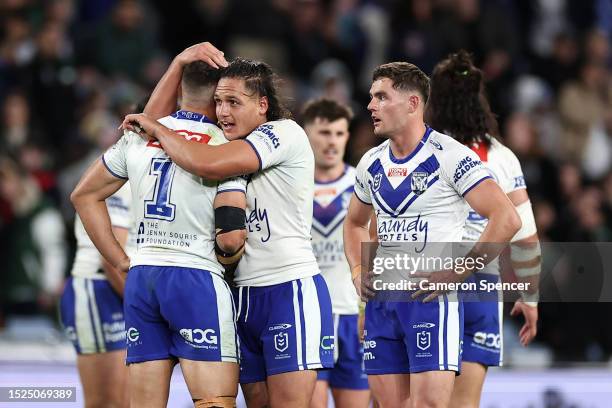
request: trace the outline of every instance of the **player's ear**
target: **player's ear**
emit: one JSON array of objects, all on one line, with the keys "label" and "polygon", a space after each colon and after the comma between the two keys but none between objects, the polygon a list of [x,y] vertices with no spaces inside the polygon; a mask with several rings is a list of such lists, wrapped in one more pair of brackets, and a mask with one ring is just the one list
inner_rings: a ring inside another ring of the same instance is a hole
[{"label": "player's ear", "polygon": [[259,100],[259,114],[265,116],[267,112],[269,106],[269,102],[267,96],[261,96]]},{"label": "player's ear", "polygon": [[410,113],[412,113],[416,111],[422,102],[420,97],[416,94],[411,94],[408,99],[408,101],[410,108]]}]

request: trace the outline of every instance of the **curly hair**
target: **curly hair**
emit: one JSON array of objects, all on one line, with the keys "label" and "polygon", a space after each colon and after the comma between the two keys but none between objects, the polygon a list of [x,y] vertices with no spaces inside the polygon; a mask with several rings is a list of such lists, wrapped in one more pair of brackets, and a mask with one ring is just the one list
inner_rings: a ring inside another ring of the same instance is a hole
[{"label": "curly hair", "polygon": [[463,144],[469,145],[478,142],[483,143],[489,148],[492,137],[498,136],[498,128],[497,121],[491,110],[484,91],[483,74],[481,70],[474,66],[472,56],[464,50],[460,50],[437,64],[431,77],[429,101],[425,111],[425,120],[432,128],[448,134]]},{"label": "curly hair", "polygon": [[220,73],[220,78],[239,78],[244,80],[246,89],[261,97],[266,97],[268,100],[268,109],[266,113],[266,120],[272,121],[291,118],[292,116],[289,110],[284,106],[278,93],[278,87],[279,79],[268,64],[258,61],[240,58],[236,58],[229,63],[228,67],[224,68]]}]

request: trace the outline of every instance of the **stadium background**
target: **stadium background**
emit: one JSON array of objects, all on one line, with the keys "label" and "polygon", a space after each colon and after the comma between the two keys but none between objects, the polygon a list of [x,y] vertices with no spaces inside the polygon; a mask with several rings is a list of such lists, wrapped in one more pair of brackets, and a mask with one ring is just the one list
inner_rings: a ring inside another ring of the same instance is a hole
[{"label": "stadium background", "polygon": [[[0,0],[0,157],[14,159],[22,171],[10,183],[5,171],[0,179],[0,242],[4,260],[0,275],[0,385],[55,384],[75,385],[74,353],[58,329],[55,303],[74,254],[73,211],[67,197],[87,165],[116,140],[120,119],[148,95],[174,55],[192,43],[208,40],[231,56],[261,59],[273,65],[283,80],[283,92],[296,116],[302,103],[313,96],[328,96],[351,105],[356,114],[346,159],[354,165],[368,148],[381,142],[374,135],[366,108],[372,68],[389,60],[407,60],[430,74],[434,64],[450,52],[463,48],[473,53],[487,80],[487,92],[500,123],[501,139],[520,157],[542,241],[609,241],[612,236],[612,29],[612,0],[217,0],[163,1],[101,0]],[[538,340],[526,349],[517,344],[518,321],[506,318],[504,339],[507,370],[494,370],[486,382],[483,407],[609,407],[612,394],[612,327],[609,323],[611,303],[576,304],[541,304]],[[62,219],[44,230],[45,256],[37,252],[26,269],[13,260],[29,257],[32,249],[12,239],[37,221],[30,209],[41,205]],[[24,274],[36,282],[46,282],[43,289],[17,299],[10,287]],[[190,406],[184,386],[174,378],[173,393],[177,406]]]}]

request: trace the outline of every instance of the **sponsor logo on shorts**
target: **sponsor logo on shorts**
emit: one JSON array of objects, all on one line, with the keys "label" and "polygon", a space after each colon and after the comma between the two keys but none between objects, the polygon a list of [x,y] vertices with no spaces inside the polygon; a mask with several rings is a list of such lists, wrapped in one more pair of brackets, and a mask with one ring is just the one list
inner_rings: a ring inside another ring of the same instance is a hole
[{"label": "sponsor logo on shorts", "polygon": [[196,344],[197,345],[218,345],[218,337],[214,329],[187,329],[183,328],[185,329],[180,329],[179,333],[187,342]]},{"label": "sponsor logo on shorts", "polygon": [[[363,345],[364,347],[364,361],[372,360],[376,360],[374,353],[373,354],[373,349],[375,349],[377,345],[375,340],[365,340]],[[367,335],[367,332],[364,331],[364,335]]]},{"label": "sponsor logo on shorts", "polygon": [[335,346],[334,341],[334,337],[332,336],[324,336],[321,338],[321,342],[320,344],[322,349],[325,350],[333,350]]},{"label": "sponsor logo on shorts", "polygon": [[474,343],[480,346],[483,346],[491,348],[500,349],[501,347],[501,335],[496,333],[476,332],[473,337]]},{"label": "sponsor logo on shorts", "polygon": [[126,337],[125,327],[125,323],[122,319],[121,321],[116,321],[109,323],[106,322],[102,324],[103,333],[105,342],[111,343],[116,342],[125,341]]},{"label": "sponsor logo on shorts", "polygon": [[135,342],[139,340],[139,332],[136,328],[132,327],[130,327],[127,331],[127,338],[128,342]]},{"label": "sponsor logo on shorts", "polygon": [[431,332],[422,331],[417,333],[417,347],[422,350],[424,351],[430,348],[431,344]]},{"label": "sponsor logo on shorts", "polygon": [[420,322],[418,323],[413,325],[412,328],[416,329],[420,328],[422,329],[426,328],[427,329],[435,327],[435,325],[434,323],[426,322]]},{"label": "sponsor logo on shorts", "polygon": [[288,347],[289,339],[288,334],[285,332],[280,332],[274,336],[274,345],[276,350],[282,353],[282,352],[286,351]]},{"label": "sponsor logo on shorts", "polygon": [[280,324],[276,324],[268,328],[269,331],[281,330],[285,330],[290,328],[293,326],[290,324],[286,323],[282,323]]}]

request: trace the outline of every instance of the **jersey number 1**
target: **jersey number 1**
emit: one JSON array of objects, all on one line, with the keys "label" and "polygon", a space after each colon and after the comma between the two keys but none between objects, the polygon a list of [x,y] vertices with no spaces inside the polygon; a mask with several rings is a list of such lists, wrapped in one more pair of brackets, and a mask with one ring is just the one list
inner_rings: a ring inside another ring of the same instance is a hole
[{"label": "jersey number 1", "polygon": [[175,217],[175,205],[170,202],[170,198],[173,179],[175,171],[175,165],[170,159],[164,158],[154,158],[152,160],[149,174],[153,175],[157,178],[153,196],[151,200],[145,200],[145,218],[169,221],[173,221]]}]

